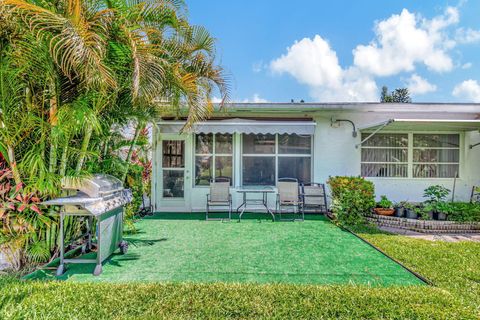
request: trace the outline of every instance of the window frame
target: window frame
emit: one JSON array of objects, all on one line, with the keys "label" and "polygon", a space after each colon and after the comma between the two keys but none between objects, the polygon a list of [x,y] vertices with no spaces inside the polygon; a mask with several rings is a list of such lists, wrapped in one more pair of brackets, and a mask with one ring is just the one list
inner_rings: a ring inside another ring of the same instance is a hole
[{"label": "window frame", "polygon": [[[194,133],[193,136],[193,162],[192,160],[193,170],[192,168],[193,175],[192,184],[194,188],[209,188],[211,185],[196,185],[196,157],[206,157],[211,156],[211,161],[212,179],[216,178],[215,173],[216,175],[215,165],[216,167],[216,157],[231,157],[232,163],[232,168],[231,187],[235,186],[235,143],[234,134],[230,133],[203,133],[204,135],[213,134],[212,143],[212,151],[210,154],[206,154],[196,153],[197,141],[197,135],[203,134],[201,133]],[[222,153],[216,153],[216,134],[227,134],[231,135],[232,151],[230,154]]]},{"label": "window frame", "polygon": [[[408,136],[407,170],[407,177],[383,177],[365,176],[365,178],[372,179],[396,179],[403,180],[407,179],[420,180],[450,180],[454,177],[413,177],[413,169],[414,165],[419,163],[413,161],[413,149],[419,149],[419,147],[413,147],[413,136],[416,134],[434,134],[439,135],[446,134],[444,135],[454,134],[459,136],[459,156],[457,178],[460,179],[463,177],[464,163],[464,152],[465,150],[464,145],[465,137],[464,132],[454,131],[390,131],[386,130],[384,131],[378,132],[382,134],[407,134]],[[360,173],[361,171],[361,167],[363,163],[373,163],[371,162],[362,162],[361,153],[364,147],[360,145]],[[442,147],[433,147],[430,149],[456,149],[458,148]],[[453,163],[432,162],[428,164],[457,164]],[[372,131],[364,131],[361,133],[372,133]],[[377,147],[381,149],[386,147]],[[400,162],[399,164],[404,164],[404,162]],[[396,149],[404,149],[399,147]]]},{"label": "window frame", "polygon": [[279,136],[284,134],[271,134],[275,136],[275,144],[274,153],[270,154],[244,154],[243,149],[243,137],[248,133],[241,133],[239,141],[240,145],[240,169],[239,186],[250,186],[247,184],[244,185],[243,180],[243,156],[252,157],[274,157],[275,169],[275,185],[264,185],[267,186],[276,187],[278,182],[279,158],[284,158],[293,157],[300,158],[298,157],[306,158],[310,158],[310,180],[314,181],[314,135],[307,135],[310,136],[310,154],[291,154],[279,153]]}]

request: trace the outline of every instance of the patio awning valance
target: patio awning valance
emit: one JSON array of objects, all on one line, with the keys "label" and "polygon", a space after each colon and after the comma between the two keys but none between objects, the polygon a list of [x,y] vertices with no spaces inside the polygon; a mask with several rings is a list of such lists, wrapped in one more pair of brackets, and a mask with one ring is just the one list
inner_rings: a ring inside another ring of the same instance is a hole
[{"label": "patio awning valance", "polygon": [[[316,123],[312,121],[275,121],[243,119],[234,118],[236,119],[228,119],[224,120],[199,122],[194,125],[191,132],[198,133],[235,133],[258,134],[288,134],[309,135],[313,135],[314,133]],[[163,121],[159,123],[159,130],[163,133],[179,133],[185,123],[184,121]]]},{"label": "patio awning valance", "polygon": [[360,131],[372,131],[385,128],[389,130],[393,130],[406,131],[410,130],[419,131],[473,131],[480,130],[480,120],[474,120],[464,119],[460,120],[442,119],[391,119],[359,128]]}]

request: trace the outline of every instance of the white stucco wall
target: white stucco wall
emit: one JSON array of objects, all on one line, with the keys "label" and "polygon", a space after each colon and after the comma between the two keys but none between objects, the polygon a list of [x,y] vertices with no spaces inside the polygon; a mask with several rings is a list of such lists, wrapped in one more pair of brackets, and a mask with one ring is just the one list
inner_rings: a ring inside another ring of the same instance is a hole
[{"label": "white stucco wall", "polygon": [[[304,115],[312,118],[317,124],[314,135],[313,172],[313,181],[318,182],[326,182],[329,176],[344,175],[360,176],[360,169],[361,149],[354,146],[361,142],[361,133],[353,137],[351,124],[344,122],[332,125],[331,118],[352,120],[358,128],[373,124],[393,118],[413,119],[417,118],[432,119],[465,119],[467,115],[451,113],[447,114],[438,113],[434,115],[430,113],[415,112],[405,113],[400,108],[398,112],[380,112],[370,113],[366,112],[336,111],[318,112]],[[194,161],[193,142],[193,135],[186,135],[187,152],[186,157],[186,173],[185,200],[161,199],[161,171],[159,167],[161,163],[161,156],[158,146],[154,151],[154,183],[157,187],[153,187],[157,204],[156,211],[205,211],[206,195],[209,191],[208,187],[193,187],[194,176],[193,165]],[[453,189],[453,179],[379,178],[367,178],[375,183],[377,199],[384,194],[394,201],[422,201],[423,191],[426,187],[435,184],[440,184],[450,189]],[[472,185],[480,185],[480,145],[470,150],[468,145],[480,142],[480,134],[476,132],[462,132],[460,175],[456,182],[455,200],[469,201]],[[232,193],[235,208],[241,203],[241,196],[234,187],[239,186],[241,170],[241,157],[240,138],[238,134],[234,139],[234,159],[235,185],[232,189]],[[273,208],[275,204],[275,195],[270,195],[269,204]],[[157,132],[155,139],[161,139]],[[169,139],[176,135],[167,135]]]},{"label": "white stucco wall", "polygon": [[[315,135],[315,180],[322,182],[328,180],[328,176],[343,175],[360,175],[361,149],[354,146],[361,142],[361,133],[356,138],[352,138],[352,127],[349,123],[343,122],[339,125],[331,125],[329,117],[348,119],[354,122],[357,128],[381,122],[395,117],[410,118],[432,118],[430,114],[419,114],[411,115],[386,113],[382,114],[348,113],[338,113],[314,117],[317,124]],[[377,198],[381,195],[385,195],[395,202],[406,200],[411,201],[423,201],[423,189],[434,184],[439,184],[453,190],[454,179],[430,178],[426,179],[414,178],[367,178],[375,183],[375,187]],[[472,149],[468,148],[470,144],[474,144],[480,141],[480,134],[476,132],[463,132],[458,131],[462,136],[460,175],[455,184],[455,201],[469,201],[472,185],[480,185],[480,145]],[[445,119],[461,118],[461,115],[455,116],[444,114]],[[443,115],[436,115],[435,119],[441,119]]]}]

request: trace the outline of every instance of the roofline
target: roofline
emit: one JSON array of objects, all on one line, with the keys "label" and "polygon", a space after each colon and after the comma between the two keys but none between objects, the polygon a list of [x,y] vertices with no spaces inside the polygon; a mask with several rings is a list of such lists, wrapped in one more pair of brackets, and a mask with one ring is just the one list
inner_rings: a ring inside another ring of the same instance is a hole
[{"label": "roofline", "polygon": [[[458,102],[423,102],[401,103],[393,103],[371,102],[228,102],[223,105],[480,105],[480,103]],[[214,105],[219,105],[222,103],[214,103]]]},{"label": "roofline", "polygon": [[480,113],[480,103],[389,103],[366,102],[312,103],[235,103],[233,102],[224,104],[223,107],[219,104],[215,104],[215,108],[217,112],[243,112],[247,111],[258,112],[272,111],[295,112],[337,111],[366,112],[427,112],[472,113]]}]

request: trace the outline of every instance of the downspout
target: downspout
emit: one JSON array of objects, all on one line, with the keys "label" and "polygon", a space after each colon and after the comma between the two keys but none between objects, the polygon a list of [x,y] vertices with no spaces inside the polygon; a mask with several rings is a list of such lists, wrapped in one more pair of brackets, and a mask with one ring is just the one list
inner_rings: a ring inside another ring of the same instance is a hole
[{"label": "downspout", "polygon": [[356,136],[357,138],[357,132],[356,127],[353,121],[346,119],[336,119],[332,118],[331,121],[332,126],[334,123],[341,122],[347,122],[351,124],[353,128],[352,136],[355,138]]}]

